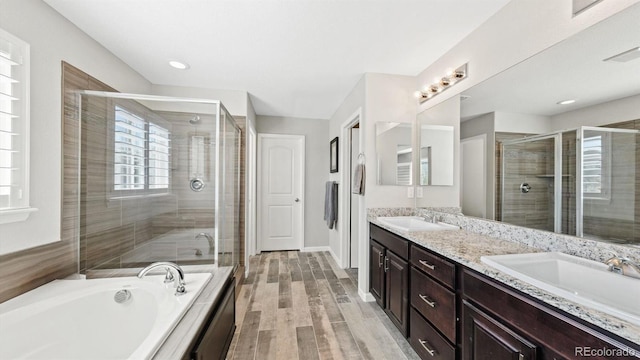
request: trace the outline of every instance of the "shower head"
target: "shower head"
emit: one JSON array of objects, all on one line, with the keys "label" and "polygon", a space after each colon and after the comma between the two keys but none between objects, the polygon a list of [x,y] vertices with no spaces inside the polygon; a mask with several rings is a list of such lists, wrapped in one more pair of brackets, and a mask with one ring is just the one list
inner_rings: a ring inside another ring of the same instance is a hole
[{"label": "shower head", "polygon": [[194,115],[189,121],[190,124],[195,125],[199,124],[201,119],[199,115]]}]

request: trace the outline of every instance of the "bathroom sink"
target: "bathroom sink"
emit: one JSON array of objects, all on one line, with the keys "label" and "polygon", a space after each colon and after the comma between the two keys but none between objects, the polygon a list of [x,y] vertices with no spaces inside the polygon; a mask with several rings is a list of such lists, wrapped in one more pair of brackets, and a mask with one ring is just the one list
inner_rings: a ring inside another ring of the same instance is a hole
[{"label": "bathroom sink", "polygon": [[607,265],[599,262],[556,252],[486,256],[481,257],[481,261],[486,264],[537,287],[580,304],[585,305],[636,324],[640,325],[640,307],[637,302],[640,297],[640,280],[610,272]]},{"label": "bathroom sink", "polygon": [[434,223],[425,221],[422,217],[414,216],[399,216],[395,217],[378,217],[377,220],[385,225],[398,230],[407,232],[412,231],[431,231],[454,230],[460,229],[458,228],[460,227],[440,222]]}]

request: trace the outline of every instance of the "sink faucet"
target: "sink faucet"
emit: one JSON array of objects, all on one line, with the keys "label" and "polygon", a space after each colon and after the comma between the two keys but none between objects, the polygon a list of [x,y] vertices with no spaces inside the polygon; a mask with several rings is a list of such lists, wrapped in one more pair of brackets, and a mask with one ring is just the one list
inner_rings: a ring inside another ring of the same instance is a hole
[{"label": "sink faucet", "polygon": [[440,221],[440,217],[439,216],[434,214],[435,215],[429,216],[425,216],[424,218],[426,222],[428,222],[436,224]]},{"label": "sink faucet", "polygon": [[609,266],[609,271],[619,274],[636,278],[640,278],[640,264],[636,263],[625,257],[620,257],[614,254],[613,257],[605,261],[605,264]]},{"label": "sink faucet", "polygon": [[202,233],[197,234],[195,238],[197,240],[201,238],[201,237],[205,237],[207,240],[209,244],[209,254],[214,254],[215,252],[215,246],[213,237],[208,233],[204,232],[200,232]]},{"label": "sink faucet", "polygon": [[[177,296],[185,294],[186,292],[184,277],[184,273],[180,266],[174,263],[170,262],[154,262],[141,270],[137,275],[138,278],[142,278],[150,271],[159,267],[164,267],[167,272],[165,278],[165,283],[174,282],[174,286],[176,289],[175,295]],[[174,277],[172,270],[177,274],[177,278]]]}]

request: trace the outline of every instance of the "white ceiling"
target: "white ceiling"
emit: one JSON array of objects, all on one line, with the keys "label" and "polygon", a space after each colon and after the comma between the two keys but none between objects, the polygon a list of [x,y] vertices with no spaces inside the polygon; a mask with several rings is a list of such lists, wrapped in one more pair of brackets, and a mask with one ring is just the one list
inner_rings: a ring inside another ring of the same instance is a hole
[{"label": "white ceiling", "polygon": [[[90,0],[43,0],[154,84],[186,86],[249,91],[257,114],[309,118],[329,118],[365,72],[417,75],[506,4],[510,0]],[[187,62],[192,67],[186,71],[174,70],[166,64],[171,58]]]}]

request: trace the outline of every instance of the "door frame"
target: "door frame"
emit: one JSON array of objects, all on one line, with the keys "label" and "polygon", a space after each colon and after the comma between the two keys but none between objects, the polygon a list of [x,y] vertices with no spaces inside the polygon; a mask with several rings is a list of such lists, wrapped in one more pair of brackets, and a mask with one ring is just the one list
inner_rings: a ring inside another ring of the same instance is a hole
[{"label": "door frame", "polygon": [[[341,188],[341,196],[339,198],[339,222],[341,223],[339,236],[340,242],[340,257],[339,265],[343,268],[348,268],[350,264],[350,241],[355,240],[350,238],[351,218],[350,204],[351,194],[351,151],[350,153],[351,145],[350,130],[356,123],[360,124],[358,153],[363,153],[364,133],[362,117],[362,108],[359,108],[341,124],[341,142],[340,147],[343,149],[339,165],[340,167],[340,182],[344,184]],[[368,262],[368,251],[367,243],[363,239],[366,232],[366,220],[365,201],[364,196],[359,196],[359,215],[358,213],[360,239],[356,239],[359,251],[358,262],[359,273],[362,271],[368,271],[368,267],[364,268],[364,264]],[[364,251],[363,247],[367,247]]]},{"label": "door frame", "polygon": [[482,187],[481,194],[485,204],[482,217],[486,219],[488,214],[487,209],[488,206],[487,201],[487,134],[481,134],[474,136],[470,137],[460,140],[460,162],[461,166],[460,177],[460,206],[462,207],[464,195],[463,187],[464,185],[463,178],[464,172],[463,145],[468,142],[476,141],[481,140],[482,144],[483,163],[482,165],[484,170],[481,179],[482,183]]},{"label": "door frame", "polygon": [[[257,155],[261,153],[262,143],[265,138],[276,139],[296,139],[301,141],[301,153],[299,165],[301,170],[299,182],[301,192],[300,196],[301,202],[301,235],[298,244],[299,250],[304,249],[305,225],[305,170],[305,149],[306,147],[304,135],[277,134],[263,133],[258,133],[256,153],[257,170],[256,175],[256,185],[257,234],[263,234],[262,223],[262,216],[264,215],[261,210],[262,206],[262,182],[259,180],[262,174],[263,166],[261,159],[262,158]],[[262,241],[260,236],[256,236],[256,253],[261,253],[262,249]]]},{"label": "door frame", "polygon": [[256,162],[257,150],[256,152],[257,138],[257,133],[254,127],[250,125],[247,128],[247,141],[246,152],[247,156],[246,161],[246,186],[245,190],[246,194],[245,231],[245,271],[248,277],[249,265],[249,257],[255,255],[257,247],[256,240],[256,219],[257,214],[256,197],[256,173],[257,167]]}]

